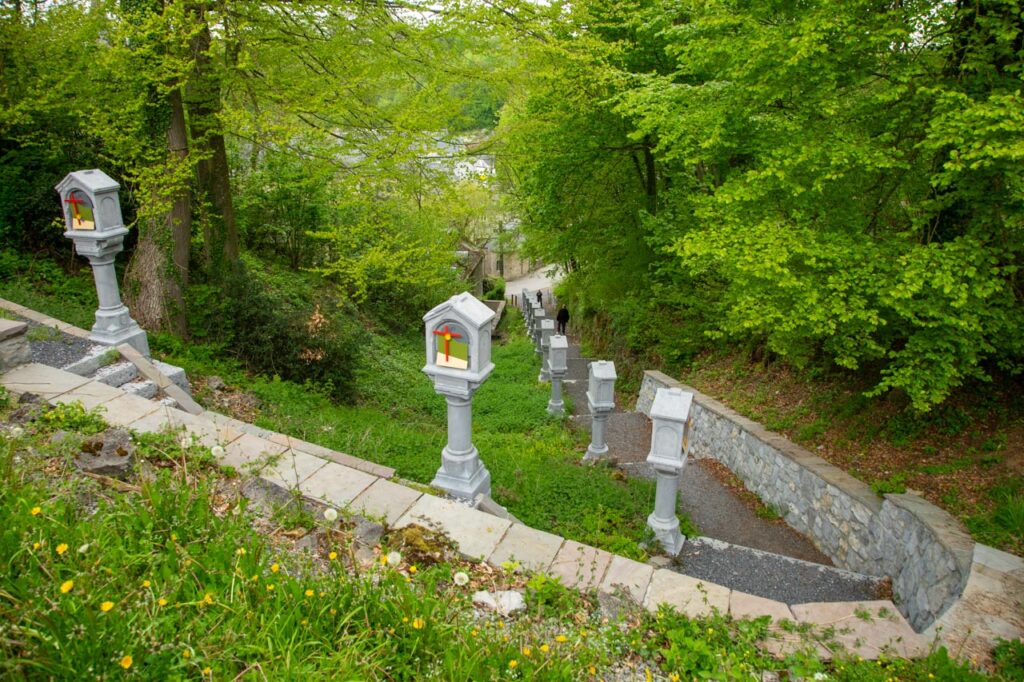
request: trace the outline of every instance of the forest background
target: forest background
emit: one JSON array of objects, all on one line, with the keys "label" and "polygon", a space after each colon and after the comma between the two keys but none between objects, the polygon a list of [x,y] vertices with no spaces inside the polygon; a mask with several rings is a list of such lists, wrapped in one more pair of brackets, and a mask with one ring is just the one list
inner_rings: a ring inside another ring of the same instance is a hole
[{"label": "forest background", "polygon": [[[809,381],[839,378],[857,387],[855,406],[881,400],[905,423],[930,414],[958,434],[975,416],[964,410],[964,397],[995,396],[1002,420],[1022,432],[1019,399],[1024,346],[1021,274],[1024,228],[1024,14],[1017,0],[926,2],[680,2],[673,0],[552,2],[219,2],[127,0],[84,3],[1,1],[0,16],[0,279],[58,281],[57,270],[26,258],[44,254],[67,269],[79,268],[61,234],[54,185],[70,170],[100,166],[121,182],[126,221],[133,228],[123,289],[136,319],[148,329],[212,347],[252,370],[320,386],[337,399],[348,399],[360,351],[372,332],[409,334],[430,306],[462,287],[453,255],[462,239],[495,235],[495,225],[517,217],[519,233],[503,236],[529,256],[564,265],[568,274],[558,293],[571,304],[578,329],[594,345],[678,374],[712,351],[732,349],[755,362],[791,367]],[[444,155],[494,155],[498,175],[458,179],[437,165]]]}]

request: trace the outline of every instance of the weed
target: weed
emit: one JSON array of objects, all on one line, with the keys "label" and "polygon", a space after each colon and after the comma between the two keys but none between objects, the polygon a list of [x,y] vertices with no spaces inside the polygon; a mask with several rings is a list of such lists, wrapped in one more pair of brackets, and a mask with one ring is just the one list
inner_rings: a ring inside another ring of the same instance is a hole
[{"label": "weed", "polygon": [[814,441],[824,436],[828,428],[829,422],[826,417],[819,417],[812,422],[801,427],[797,433],[797,440],[806,442],[809,441]]},{"label": "weed", "polygon": [[905,482],[908,474],[904,472],[898,472],[893,474],[888,479],[876,480],[869,485],[875,493],[880,495],[889,494],[895,494],[907,492]]},{"label": "weed", "polygon": [[79,401],[66,403],[59,403],[42,412],[41,418],[49,427],[55,430],[75,431],[85,435],[93,435],[107,429],[99,408],[92,410],[86,410]]},{"label": "weed", "polygon": [[56,327],[50,327],[46,325],[37,325],[30,328],[26,335],[29,341],[35,342],[54,341],[60,340],[62,337],[60,330]]}]

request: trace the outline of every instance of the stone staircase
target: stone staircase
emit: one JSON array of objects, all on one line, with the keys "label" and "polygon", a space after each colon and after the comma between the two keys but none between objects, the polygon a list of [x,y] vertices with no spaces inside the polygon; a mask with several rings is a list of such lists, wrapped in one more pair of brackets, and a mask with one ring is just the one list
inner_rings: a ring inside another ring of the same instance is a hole
[{"label": "stone staircase", "polygon": [[[147,399],[154,399],[158,397],[159,389],[155,382],[143,376],[134,363],[122,359],[117,350],[103,344],[94,344],[83,357],[58,369],[81,376]],[[156,360],[152,360],[153,364],[176,385],[190,393],[190,386],[184,369]],[[161,396],[158,401],[172,407],[177,407],[177,401],[168,396]]]}]

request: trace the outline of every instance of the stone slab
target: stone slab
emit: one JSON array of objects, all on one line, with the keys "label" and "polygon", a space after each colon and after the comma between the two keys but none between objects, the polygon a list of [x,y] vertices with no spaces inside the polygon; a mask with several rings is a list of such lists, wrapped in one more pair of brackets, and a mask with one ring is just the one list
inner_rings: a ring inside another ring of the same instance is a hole
[{"label": "stone slab", "polygon": [[561,579],[563,585],[584,590],[599,587],[613,556],[607,552],[567,539],[552,562],[549,571],[550,575]]},{"label": "stone slab", "polygon": [[764,616],[770,616],[773,621],[786,620],[795,621],[793,614],[788,605],[777,601],[739,591],[734,590],[730,593],[729,608],[729,614],[736,619],[754,619]]},{"label": "stone slab", "polygon": [[347,507],[359,495],[376,481],[377,477],[358,470],[343,466],[334,462],[322,460],[326,463],[313,474],[299,484],[300,491],[308,497],[327,502],[336,507]]},{"label": "stone slab", "polygon": [[47,400],[51,399],[85,384],[90,380],[83,377],[38,363],[29,363],[15,368],[0,376],[0,382],[10,391],[17,394],[28,393],[36,394]]},{"label": "stone slab", "polygon": [[[270,464],[260,472],[260,478],[282,486],[289,490],[298,489],[307,479],[315,474],[326,465],[326,461],[308,454],[292,450],[287,450],[278,458],[272,459]],[[263,441],[268,446],[283,447],[268,441]]]},{"label": "stone slab", "polygon": [[847,650],[866,659],[874,659],[883,653],[890,653],[907,658],[919,657],[928,654],[928,639],[915,633],[890,600],[861,602],[823,602],[793,605],[791,609],[798,623],[810,624],[820,628],[832,628],[835,633],[832,640]]},{"label": "stone slab", "polygon": [[[288,449],[283,446],[270,442],[248,433],[243,433],[225,447],[225,454],[220,463],[241,470],[247,467],[268,463],[274,457],[284,454]],[[221,429],[229,429],[233,427],[222,425]]]},{"label": "stone slab", "polygon": [[703,581],[665,569],[660,569],[654,572],[644,605],[650,611],[656,611],[659,605],[664,603],[675,608],[681,613],[691,618],[710,615],[714,609],[723,614],[727,613],[731,591],[727,588],[716,584]]},{"label": "stone slab", "polygon": [[173,414],[176,410],[170,407],[157,403],[150,403],[156,405],[157,409],[133,421],[126,426],[137,431],[144,432],[155,433],[172,430],[178,428],[175,422]]},{"label": "stone slab", "polygon": [[99,382],[90,381],[59,396],[49,399],[50,404],[67,403],[78,401],[87,411],[99,406],[126,395],[121,390]]},{"label": "stone slab", "polygon": [[166,409],[166,407],[136,395],[131,395],[121,392],[120,396],[101,405],[101,409],[108,424],[115,426],[126,427],[157,411]]},{"label": "stone slab", "polygon": [[528,570],[541,572],[546,571],[561,547],[564,541],[561,537],[520,524],[514,522],[488,559],[488,563],[498,566],[507,561],[515,561]]},{"label": "stone slab", "polygon": [[601,591],[609,593],[624,591],[636,604],[643,604],[649,586],[654,572],[654,567],[619,556],[613,556],[605,576],[600,586]]},{"label": "stone slab", "polygon": [[506,532],[512,524],[507,520],[498,518],[451,501],[424,494],[395,524],[399,528],[414,524],[426,525],[437,529],[447,534],[450,539],[457,543],[462,554],[470,558],[483,558],[491,555]]},{"label": "stone slab", "polygon": [[382,479],[377,479],[374,483],[352,500],[350,508],[355,513],[374,518],[383,518],[386,525],[394,525],[399,519],[424,494],[410,488]]},{"label": "stone slab", "polygon": [[24,334],[25,334],[28,328],[27,323],[14,320],[0,319],[0,341]]},{"label": "stone slab", "polygon": [[326,447],[286,435],[270,431],[267,439],[293,449],[303,451],[321,458],[335,462],[341,465],[383,478],[390,478],[394,476],[395,469],[336,451]]},{"label": "stone slab", "polygon": [[973,549],[973,561],[989,568],[1006,573],[1017,573],[1024,577],[1024,558],[1005,552],[983,544],[977,543]]}]

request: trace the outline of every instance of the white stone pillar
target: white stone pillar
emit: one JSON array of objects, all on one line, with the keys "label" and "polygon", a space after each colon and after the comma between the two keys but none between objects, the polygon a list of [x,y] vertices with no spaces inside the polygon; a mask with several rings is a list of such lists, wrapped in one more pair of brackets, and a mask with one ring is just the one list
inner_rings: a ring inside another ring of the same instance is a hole
[{"label": "white stone pillar", "polygon": [[600,459],[608,453],[608,447],[605,441],[605,424],[609,414],[614,410],[614,384],[617,377],[615,372],[614,363],[610,361],[596,361],[589,364],[589,381],[587,395],[589,409],[592,417],[591,432],[591,441],[584,456],[584,460]]},{"label": "white stone pillar", "polygon": [[540,324],[541,352],[542,359],[540,373],[538,377],[538,382],[550,381],[549,362],[549,348],[550,340],[555,331],[555,321],[549,318],[543,318]]},{"label": "white stone pillar", "polygon": [[535,351],[538,355],[542,354],[542,347],[541,343],[542,337],[541,330],[543,321],[547,318],[546,313],[543,308],[537,307],[534,312],[532,333],[531,333],[535,347]]},{"label": "white stone pillar", "polygon": [[657,484],[654,510],[648,518],[648,524],[669,555],[676,556],[682,548],[686,538],[679,532],[679,521],[676,511],[679,480],[686,463],[684,448],[692,395],[677,388],[659,388],[650,411],[652,422],[652,437],[651,448],[647,461],[657,473]]},{"label": "white stone pillar", "polygon": [[448,423],[448,441],[442,452],[442,463],[431,484],[461,498],[472,499],[479,493],[490,494],[490,475],[471,440],[472,423],[471,396],[464,398],[446,395]]},{"label": "white stone pillar", "polygon": [[564,414],[564,403],[562,399],[562,380],[567,371],[567,353],[568,345],[566,337],[561,335],[553,335],[549,342],[548,367],[551,379],[551,396],[547,408],[549,414],[560,416]]}]

